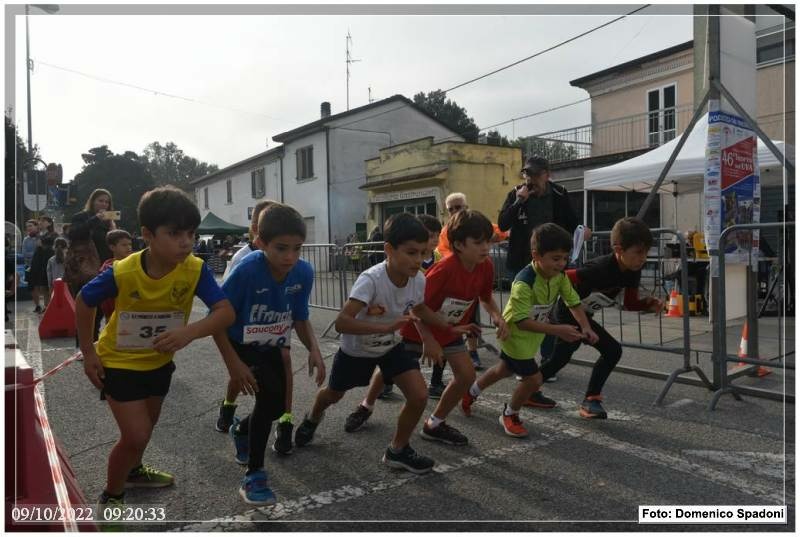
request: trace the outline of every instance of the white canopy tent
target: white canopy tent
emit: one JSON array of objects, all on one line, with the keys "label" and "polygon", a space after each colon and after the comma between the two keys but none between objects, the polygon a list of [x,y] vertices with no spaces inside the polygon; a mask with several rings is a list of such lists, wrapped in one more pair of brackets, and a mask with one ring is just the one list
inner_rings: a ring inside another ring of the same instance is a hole
[{"label": "white canopy tent", "polygon": [[[652,188],[678,142],[679,136],[671,141],[637,157],[613,165],[584,172],[584,190],[649,192]],[[699,192],[703,190],[703,178],[706,164],[705,151],[708,127],[708,113],[698,120],[673,164],[659,190],[662,193],[682,193]],[[760,140],[758,140],[758,161],[761,172],[761,185],[765,186],[782,184],[783,172],[782,164]],[[781,141],[773,141],[776,147],[791,160],[794,161],[794,147]]]}]

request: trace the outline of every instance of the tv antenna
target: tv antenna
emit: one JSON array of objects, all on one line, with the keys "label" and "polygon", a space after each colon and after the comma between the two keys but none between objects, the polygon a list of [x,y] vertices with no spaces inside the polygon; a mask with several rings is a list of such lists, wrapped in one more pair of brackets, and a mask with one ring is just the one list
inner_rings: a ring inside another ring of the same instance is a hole
[{"label": "tv antenna", "polygon": [[350,49],[352,42],[352,38],[348,28],[348,32],[346,38],[346,83],[347,87],[346,102],[346,109],[349,110],[349,91],[350,69],[350,64],[361,61],[361,60],[351,58]]}]

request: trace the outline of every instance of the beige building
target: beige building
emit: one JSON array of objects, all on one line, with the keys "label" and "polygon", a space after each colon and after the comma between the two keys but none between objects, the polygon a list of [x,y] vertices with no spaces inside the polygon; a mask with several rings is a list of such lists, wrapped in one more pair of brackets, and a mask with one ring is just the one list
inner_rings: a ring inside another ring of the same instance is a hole
[{"label": "beige building", "polygon": [[366,161],[366,184],[359,188],[368,192],[368,229],[372,230],[393,214],[406,211],[415,214],[432,214],[444,222],[448,217],[444,204],[445,197],[452,192],[462,192],[466,195],[470,208],[481,211],[495,223],[500,209],[507,193],[519,180],[519,172],[522,167],[522,156],[519,148],[460,142],[444,142],[434,143],[432,136],[380,149],[378,157]]}]

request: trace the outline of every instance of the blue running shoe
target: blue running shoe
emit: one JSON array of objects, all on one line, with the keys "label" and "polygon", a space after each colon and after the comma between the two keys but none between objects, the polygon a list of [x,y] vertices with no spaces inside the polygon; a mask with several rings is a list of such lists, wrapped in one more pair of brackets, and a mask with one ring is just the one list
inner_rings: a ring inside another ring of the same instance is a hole
[{"label": "blue running shoe", "polygon": [[248,435],[237,434],[238,426],[240,422],[240,418],[234,417],[228,432],[234,444],[235,449],[235,453],[234,457],[236,462],[241,465],[247,465],[249,457],[249,444]]},{"label": "blue running shoe", "polygon": [[272,490],[268,487],[267,480],[267,473],[262,469],[253,472],[243,478],[242,484],[239,490],[239,494],[246,503],[253,505],[272,505],[276,503],[276,497]]}]

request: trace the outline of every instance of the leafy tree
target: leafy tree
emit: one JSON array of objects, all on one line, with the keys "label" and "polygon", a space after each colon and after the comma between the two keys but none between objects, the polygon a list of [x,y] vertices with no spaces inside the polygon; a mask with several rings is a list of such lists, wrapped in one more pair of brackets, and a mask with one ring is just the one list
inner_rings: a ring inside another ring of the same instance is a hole
[{"label": "leafy tree", "polygon": [[104,145],[92,149],[81,155],[85,163],[81,172],[76,175],[72,183],[73,196],[78,201],[65,213],[69,216],[84,209],[83,206],[93,190],[99,188],[106,189],[111,193],[115,210],[121,211],[121,220],[116,223],[121,228],[133,233],[139,233],[139,226],[136,215],[136,208],[142,195],[156,186],[153,178],[141,161],[141,157],[132,151],[126,151],[122,154],[115,154]]},{"label": "leafy tree", "polygon": [[186,155],[174,142],[167,142],[164,146],[156,141],[145,147],[141,160],[153,177],[157,185],[171,184],[180,188],[194,196],[194,190],[190,185],[190,181],[218,170],[218,166],[201,161]]},{"label": "leafy tree", "polygon": [[441,90],[437,90],[428,93],[427,96],[423,91],[413,96],[413,103],[418,106],[447,126],[456,133],[464,137],[466,141],[474,143],[478,141],[479,129],[472,118],[468,116],[467,112],[454,101],[450,99],[445,100],[445,93]]},{"label": "leafy tree", "polygon": [[517,141],[512,142],[505,136],[500,135],[499,131],[495,130],[490,130],[486,135],[486,140],[487,144],[503,146],[512,147],[517,147]]},{"label": "leafy tree", "polygon": [[578,152],[576,146],[566,144],[562,141],[556,141],[552,142],[535,137],[522,137],[515,142],[522,148],[524,157],[536,155],[546,158],[551,162],[566,161],[578,158]]}]

